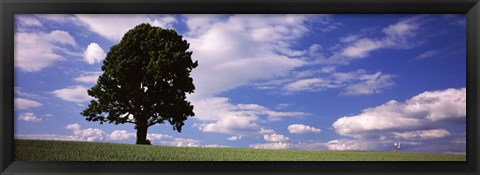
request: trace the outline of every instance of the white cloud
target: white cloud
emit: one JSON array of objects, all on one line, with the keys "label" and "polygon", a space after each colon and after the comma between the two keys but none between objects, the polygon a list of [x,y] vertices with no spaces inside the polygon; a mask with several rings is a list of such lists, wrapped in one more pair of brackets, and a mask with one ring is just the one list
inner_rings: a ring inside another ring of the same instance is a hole
[{"label": "white cloud", "polygon": [[396,37],[413,36],[417,33],[414,32],[419,28],[419,25],[413,21],[414,19],[412,18],[408,18],[410,19],[407,19],[400,21],[397,23],[390,25],[382,30],[385,33],[389,36],[392,37]]},{"label": "white cloud", "polygon": [[78,124],[70,124],[69,126],[68,124],[65,128],[73,131],[73,137],[77,139],[74,140],[86,141],[90,142],[99,141],[105,141],[108,137],[108,135],[103,131],[99,129],[89,128],[85,129],[81,129],[81,126]]},{"label": "white cloud", "polygon": [[193,36],[197,36],[203,34],[211,28],[213,24],[222,21],[222,16],[224,15],[204,14],[184,14],[186,15],[182,15],[188,19],[185,21],[187,26],[190,32],[186,35]]},{"label": "white cloud", "polygon": [[279,142],[275,143],[268,143],[256,144],[250,145],[251,148],[260,149],[289,149],[292,145],[289,143],[282,142]]},{"label": "white cloud", "polygon": [[263,137],[265,141],[272,142],[284,142],[290,139],[288,138],[290,137],[285,137],[284,135],[278,134],[272,134],[268,135],[264,135]]},{"label": "white cloud", "polygon": [[268,129],[260,128],[260,131],[257,133],[262,135],[267,134],[271,134],[275,133],[275,131],[271,129]]},{"label": "white cloud", "polygon": [[353,84],[348,85],[343,93],[345,95],[362,95],[373,94],[382,92],[382,88],[383,89],[393,86],[395,84],[392,80],[394,76],[392,75],[386,74],[382,74],[381,72],[377,72],[373,74],[364,74],[357,77],[360,82]]},{"label": "white cloud", "polygon": [[42,119],[37,116],[33,113],[29,112],[21,114],[18,117],[18,119],[28,122],[34,122],[34,123],[42,121]]},{"label": "white cloud", "polygon": [[231,134],[246,135],[257,132],[259,130],[260,126],[247,118],[243,117],[235,117],[231,116],[233,117],[227,117],[214,123],[204,124],[200,125],[199,130],[203,131],[204,132],[214,132]]},{"label": "white cloud", "polygon": [[[286,79],[277,83],[277,85],[283,86],[282,89],[286,91],[285,94],[288,94],[299,91],[303,91],[314,92],[328,89],[339,88],[345,88],[341,94],[350,96],[357,95],[365,95],[379,93],[384,89],[392,86],[396,83],[393,82],[394,75],[386,74],[379,72],[374,73],[370,74],[365,71],[361,69],[356,71],[348,72],[335,72],[334,68],[326,67],[329,69],[333,69],[328,71],[329,76],[321,77],[308,78],[296,79]],[[312,73],[307,76],[316,76]],[[319,72],[325,73],[323,70]]]},{"label": "white cloud", "polygon": [[465,87],[460,89],[449,89],[438,91],[427,91],[413,97],[403,103],[393,100],[381,105],[363,110],[361,114],[352,116],[347,116],[340,118],[332,124],[338,134],[343,135],[352,136],[365,134],[369,132],[375,132],[379,133],[393,130],[400,131],[404,131],[414,129],[421,129],[421,128],[432,124],[432,122],[441,122],[442,120],[451,119],[455,120],[457,119],[464,120],[466,115],[466,91]]},{"label": "white cloud", "polygon": [[[306,17],[301,15],[184,15],[188,30],[185,36],[186,40],[190,42],[190,48],[193,52],[192,59],[199,61],[199,66],[191,72],[196,88],[195,94],[188,95],[188,99],[192,102],[195,107],[196,119],[210,122],[194,125],[204,132],[218,132],[241,136],[253,134],[257,135],[268,130],[263,130],[259,123],[265,116],[269,121],[280,120],[289,117],[304,117],[310,115],[302,112],[281,112],[272,110],[258,104],[231,104],[226,97],[215,97],[223,92],[243,86],[258,80],[266,79],[284,74],[296,68],[308,64],[303,58],[297,58],[307,53],[302,50],[295,50],[292,43],[310,31],[305,26]],[[319,14],[318,18],[323,17]]]},{"label": "white cloud", "polygon": [[74,46],[76,45],[76,43],[74,39],[69,33],[65,31],[56,30],[54,31],[53,31],[47,35],[45,35],[45,38],[49,41],[55,43]]},{"label": "white cloud", "polygon": [[[130,132],[126,130],[116,130],[109,134],[99,129],[93,128],[82,129],[82,128],[79,124],[75,123],[76,124],[69,124],[64,128],[70,130],[74,133],[71,135],[41,134],[16,134],[14,138],[19,139],[42,140],[56,140],[79,141],[97,142],[101,142],[116,141],[114,142],[129,140],[133,141],[136,137],[136,134],[134,132]],[[198,147],[203,146],[199,143],[202,141],[188,138],[176,138],[172,136],[163,134],[151,133],[147,135],[147,139],[151,141],[152,144],[163,145],[167,146],[188,147]],[[225,147],[227,146],[211,144],[209,145],[205,145],[202,147]]]},{"label": "white cloud", "polygon": [[78,21],[73,15],[65,14],[36,14],[35,16],[40,19],[45,20],[52,22],[65,23],[70,22],[73,24],[78,25]]},{"label": "white cloud", "polygon": [[369,143],[365,142],[360,142],[355,140],[351,140],[341,139],[339,140],[334,140],[330,141],[325,144],[328,149],[331,150],[345,151],[346,150],[369,150],[371,146]]},{"label": "white cloud", "polygon": [[345,48],[344,49],[341,53],[341,55],[346,57],[353,58],[362,58],[368,56],[368,53],[374,50],[376,50],[382,47],[383,47],[383,43],[379,42],[381,41],[376,41],[369,39],[363,38],[365,39],[362,39],[358,40],[351,45]]},{"label": "white cloud", "polygon": [[173,136],[162,134],[157,134],[153,133],[151,134],[147,134],[147,139],[152,141],[161,140],[166,140],[173,139]]},{"label": "white cloud", "polygon": [[344,43],[348,43],[358,40],[358,38],[361,36],[359,35],[347,35],[349,36],[342,37],[340,38],[340,42]]},{"label": "white cloud", "polygon": [[165,28],[171,28],[171,25],[176,22],[175,18],[171,16],[162,15],[162,16],[157,15],[155,16],[151,15],[135,14],[83,14],[79,15],[75,15],[78,21],[85,25],[88,29],[108,39],[115,41],[119,41],[127,31],[142,23],[148,23],[154,26]]},{"label": "white cloud", "polygon": [[105,59],[106,55],[106,54],[102,48],[96,43],[90,43],[87,48],[84,52],[84,56],[83,57],[85,61],[89,64],[99,63]]},{"label": "white cloud", "polygon": [[405,109],[407,111],[410,113],[419,114],[425,114],[426,119],[430,121],[437,121],[452,118],[456,118],[465,119],[466,113],[466,88],[454,89],[450,88],[442,91],[427,91],[415,96],[406,102]]},{"label": "white cloud", "polygon": [[[364,37],[365,34],[357,35],[351,35],[340,39],[340,44],[336,45],[334,52],[331,56],[327,58],[322,56],[318,56],[316,63],[325,64],[349,64],[351,61],[363,58],[369,56],[371,52],[381,49],[409,49],[417,45],[422,42],[413,42],[413,38],[414,39],[420,27],[420,23],[419,21],[423,16],[417,16],[409,18],[401,20],[382,29],[383,35],[382,37]],[[317,53],[317,55],[323,55],[318,53]]]},{"label": "white cloud", "polygon": [[15,15],[16,20],[21,24],[19,25],[30,26],[34,26],[38,27],[39,26],[43,26],[42,24],[35,16],[31,15],[17,15],[19,14]]},{"label": "white cloud", "polygon": [[38,98],[41,97],[35,94],[29,93],[22,91],[22,88],[18,87],[14,87],[14,92],[16,96],[20,96],[30,98]]},{"label": "white cloud", "polygon": [[280,103],[282,104],[278,104],[276,108],[277,109],[284,109],[289,107],[291,105],[287,103]]},{"label": "white cloud", "polygon": [[80,130],[81,126],[78,124],[70,124],[66,126],[65,129],[76,130]]},{"label": "white cloud", "polygon": [[193,139],[180,138],[176,138],[172,141],[170,141],[162,142],[173,146],[182,147],[198,147],[200,146],[199,142],[201,141]]},{"label": "white cloud", "polygon": [[329,81],[325,79],[321,78],[311,78],[309,79],[302,79],[288,84],[284,86],[284,89],[288,91],[317,91],[329,88],[334,88],[339,86],[334,84],[333,84]]},{"label": "white cloud", "polygon": [[76,86],[74,87],[70,87],[62,89],[54,90],[52,93],[57,97],[63,100],[71,102],[80,103],[86,102],[91,100],[94,98],[90,96],[89,96],[87,92],[88,88],[87,88],[83,86]]},{"label": "white cloud", "polygon": [[241,136],[232,136],[227,138],[225,139],[231,141],[239,140],[243,137]]},{"label": "white cloud", "polygon": [[[353,140],[345,139],[336,139],[325,142],[323,141],[318,141],[310,140],[306,142],[300,142],[291,146],[291,147],[295,149],[308,150],[322,150],[343,151],[374,151],[385,150],[386,145],[388,145],[391,143],[389,141],[375,140],[365,140],[357,139]],[[411,144],[408,142],[401,143],[405,145]]]},{"label": "white cloud", "polygon": [[214,144],[207,144],[209,145],[204,145],[201,147],[215,148],[225,148],[229,147],[229,146]]},{"label": "white cloud", "polygon": [[[383,89],[393,86],[395,83],[391,80],[396,76],[379,72],[372,74],[368,74],[363,70],[359,70],[355,72],[336,72],[334,67],[328,65],[335,64],[348,64],[354,60],[364,58],[370,55],[374,51],[381,49],[410,49],[423,42],[414,40],[420,28],[421,20],[424,16],[414,16],[414,17],[403,19],[391,25],[384,27],[380,36],[370,37],[366,36],[373,32],[365,32],[341,38],[339,44],[335,44],[333,49],[328,49],[333,53],[329,54],[321,52],[327,52],[323,47],[317,44],[313,44],[307,51],[305,56],[307,61],[306,65],[312,65],[316,64],[325,65],[324,69],[315,72],[307,70],[311,74],[322,73],[327,75],[317,76],[307,76],[290,78],[293,76],[292,72],[275,76],[262,83],[257,83],[259,89],[271,90],[279,86],[285,91],[284,94],[290,94],[297,91],[305,91],[314,92],[334,88],[345,88],[341,95],[368,95],[382,92]],[[352,79],[340,79],[340,74],[345,74]]]},{"label": "white cloud", "polygon": [[452,140],[451,139],[451,143],[460,144],[466,144],[466,138],[465,137],[463,138],[456,138]]},{"label": "white cloud", "polygon": [[289,133],[299,134],[310,133],[320,133],[321,131],[322,130],[314,127],[313,127],[301,124],[291,124],[293,125],[289,125],[288,128]]},{"label": "white cloud", "polygon": [[[193,52],[192,59],[198,60],[199,66],[191,72],[196,88],[196,92],[192,96],[197,98],[210,97],[220,93],[249,83],[256,80],[267,79],[287,72],[295,68],[306,64],[305,60],[288,57],[285,54],[293,52],[290,42],[302,36],[308,31],[304,24],[306,18],[301,15],[233,15],[221,20],[214,19],[210,20],[210,27],[201,29],[192,24],[190,30],[202,30],[196,35],[187,35],[186,39],[191,43],[191,49]],[[187,23],[198,23],[199,18],[187,16]]]},{"label": "white cloud", "polygon": [[69,51],[61,47],[66,46],[75,46],[76,44],[73,37],[67,32],[63,31],[55,30],[48,34],[44,33],[27,33],[17,32],[15,33],[14,42],[15,46],[14,50],[15,56],[15,66],[27,72],[36,72],[41,70],[52,65],[56,62],[64,60],[60,53],[65,53]]},{"label": "white cloud", "polygon": [[87,72],[83,73],[74,79],[74,80],[78,82],[89,83],[96,83],[98,79],[98,77],[104,72],[98,71],[96,72]]},{"label": "white cloud", "polygon": [[444,129],[434,129],[430,130],[421,130],[406,132],[401,133],[397,132],[394,132],[394,134],[396,138],[409,139],[409,140],[414,139],[431,139],[442,138],[450,136],[450,132]]},{"label": "white cloud", "polygon": [[428,51],[421,53],[423,54],[419,54],[416,58],[415,56],[415,59],[423,59],[435,56],[436,55],[439,53],[439,50],[430,50],[432,51]]},{"label": "white cloud", "polygon": [[36,107],[42,106],[42,103],[36,101],[23,98],[15,98],[15,109],[26,109]]},{"label": "white cloud", "polygon": [[71,141],[82,141],[78,138],[77,138],[74,136],[58,135],[54,134],[15,134],[15,139],[19,139],[34,140],[52,140]]},{"label": "white cloud", "polygon": [[266,107],[255,104],[238,104],[236,105],[229,103],[228,98],[220,97],[215,98],[207,98],[200,101],[193,101],[194,107],[195,105],[194,111],[196,115],[194,118],[201,121],[215,121],[212,123],[199,124],[199,130],[206,132],[214,132],[225,133],[235,135],[247,135],[257,133],[261,131],[261,127],[257,123],[262,117],[266,117],[269,121],[281,120],[286,117],[304,117],[310,115],[302,112],[282,112],[274,111]]},{"label": "white cloud", "polygon": [[113,140],[125,140],[132,139],[136,137],[136,134],[134,133],[129,132],[126,130],[116,130],[112,132],[109,136],[110,139]]}]

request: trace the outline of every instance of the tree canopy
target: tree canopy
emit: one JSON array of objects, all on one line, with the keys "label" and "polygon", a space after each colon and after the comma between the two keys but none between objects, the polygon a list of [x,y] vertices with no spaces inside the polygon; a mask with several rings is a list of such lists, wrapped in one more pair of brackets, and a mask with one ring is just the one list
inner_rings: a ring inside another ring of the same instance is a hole
[{"label": "tree canopy", "polygon": [[151,144],[146,138],[148,128],[156,124],[161,124],[167,121],[173,126],[173,130],[180,132],[187,117],[194,116],[193,105],[186,98],[186,93],[194,93],[195,87],[190,72],[199,65],[197,61],[193,62],[191,58],[192,53],[189,49],[189,43],[172,29],[164,29],[146,24],[141,24],[126,32],[119,43],[111,47],[101,67],[103,74],[99,77],[95,86],[88,90],[88,94],[95,98],[81,114],[86,117],[86,121],[98,122],[102,124],[106,122],[116,124],[133,123],[137,132],[137,144]]}]

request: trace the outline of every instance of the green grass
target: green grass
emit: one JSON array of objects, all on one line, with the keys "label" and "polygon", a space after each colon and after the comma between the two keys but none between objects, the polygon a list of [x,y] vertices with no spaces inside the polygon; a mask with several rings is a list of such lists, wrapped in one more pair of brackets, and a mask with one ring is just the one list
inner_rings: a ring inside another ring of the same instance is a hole
[{"label": "green grass", "polygon": [[17,140],[15,140],[15,150],[14,155],[16,161],[466,161],[466,155],[436,154],[413,153],[403,152],[394,153],[392,152],[364,152],[342,151],[299,150],[274,150],[260,149],[238,148],[195,148],[141,145],[101,143],[62,141]]}]

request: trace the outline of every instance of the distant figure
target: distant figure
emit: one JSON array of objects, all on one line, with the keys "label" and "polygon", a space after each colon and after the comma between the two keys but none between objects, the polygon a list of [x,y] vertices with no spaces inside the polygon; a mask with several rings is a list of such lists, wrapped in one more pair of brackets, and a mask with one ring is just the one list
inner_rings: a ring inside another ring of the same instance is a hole
[{"label": "distant figure", "polygon": [[399,152],[397,151],[401,148],[401,144],[399,142],[397,143],[398,142],[394,143],[394,147],[392,148],[393,152]]}]

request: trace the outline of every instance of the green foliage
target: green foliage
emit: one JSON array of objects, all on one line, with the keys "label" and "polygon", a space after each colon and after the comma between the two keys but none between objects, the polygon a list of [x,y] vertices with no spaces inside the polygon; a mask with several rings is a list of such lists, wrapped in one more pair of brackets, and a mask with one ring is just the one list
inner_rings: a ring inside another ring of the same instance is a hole
[{"label": "green foliage", "polygon": [[[186,93],[193,93],[195,89],[190,73],[198,65],[197,61],[193,62],[191,58],[192,52],[187,51],[190,44],[173,30],[153,27],[148,24],[140,24],[126,33],[118,44],[111,47],[102,66],[103,73],[99,78],[96,85],[88,90],[88,94],[96,99],[91,101],[87,108],[80,113],[89,121],[98,121],[101,125],[105,122],[117,124],[134,123],[137,130],[137,142],[139,134],[147,133],[147,128],[153,125],[167,121],[173,126],[173,130],[180,132],[187,117],[194,116],[193,107],[186,99]],[[127,115],[132,115],[134,120],[129,119]]]},{"label": "green foliage", "polygon": [[272,150],[260,149],[238,148],[197,148],[137,145],[79,142],[57,141],[15,140],[14,161],[466,161],[466,155],[438,154],[412,153],[406,152],[392,153],[394,152],[364,152],[342,151],[299,150]]}]

